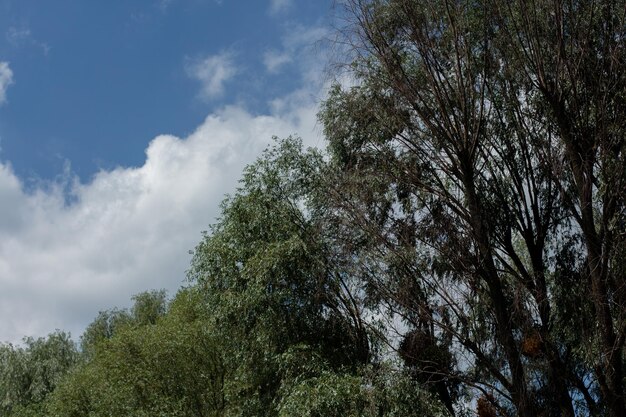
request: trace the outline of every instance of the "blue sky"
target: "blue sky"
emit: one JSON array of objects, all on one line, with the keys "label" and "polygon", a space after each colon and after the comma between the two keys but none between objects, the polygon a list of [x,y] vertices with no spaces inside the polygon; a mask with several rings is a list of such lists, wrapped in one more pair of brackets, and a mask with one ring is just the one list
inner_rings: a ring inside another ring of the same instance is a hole
[{"label": "blue sky", "polygon": [[0,0],[0,200],[0,341],[18,342],[25,335],[43,336],[57,328],[68,330],[76,337],[99,310],[128,305],[131,294],[156,287],[175,291],[183,282],[191,250],[218,213],[218,205],[224,194],[234,189],[242,168],[260,154],[275,135],[299,134],[308,145],[323,145],[315,114],[328,86],[324,70],[328,65],[327,40],[333,36],[332,0],[309,1],[299,0],[162,0],[89,2],[81,0],[36,1],[32,0]]},{"label": "blue sky", "polygon": [[[305,1],[169,0],[87,2],[80,0],[60,0],[54,2],[3,0],[0,12],[0,60],[8,62],[14,74],[14,83],[7,92],[8,105],[3,106],[0,116],[1,159],[10,160],[17,174],[24,177],[37,176],[48,178],[58,173],[67,161],[71,162],[73,172],[86,179],[100,169],[123,165],[138,165],[144,161],[143,150],[150,139],[161,133],[187,134],[204,119],[208,113],[226,103],[241,103],[254,112],[268,112],[267,99],[283,95],[296,88],[300,80],[292,62],[285,62],[280,71],[267,71],[263,64],[269,54],[280,54],[283,39],[306,28],[325,26],[328,21],[330,1]],[[188,69],[194,62],[215,55],[229,57],[236,73],[224,80],[223,91],[210,97],[198,97],[199,81],[190,75]]]}]

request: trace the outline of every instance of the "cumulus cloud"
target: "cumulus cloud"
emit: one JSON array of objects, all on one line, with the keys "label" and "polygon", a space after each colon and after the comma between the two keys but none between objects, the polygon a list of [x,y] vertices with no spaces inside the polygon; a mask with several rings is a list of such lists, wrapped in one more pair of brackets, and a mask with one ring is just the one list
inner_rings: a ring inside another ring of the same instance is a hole
[{"label": "cumulus cloud", "polygon": [[[9,162],[0,162],[0,265],[0,341],[19,342],[24,335],[43,336],[57,328],[70,331],[76,339],[101,309],[129,306],[131,295],[145,290],[163,288],[173,293],[183,284],[190,259],[189,250],[194,248],[201,238],[201,234],[219,215],[219,204],[225,194],[233,191],[245,165],[252,162],[271,141],[272,136],[301,135],[307,147],[323,144],[316,116],[321,88],[319,72],[314,76],[312,68],[319,68],[319,56],[311,49],[297,49],[305,43],[303,36],[293,35],[283,41],[286,50],[294,51],[299,61],[296,67],[303,72],[302,88],[284,96],[270,99],[267,114],[253,114],[245,110],[245,106],[226,106],[210,114],[196,130],[185,137],[162,135],[153,139],[146,148],[146,158],[141,166],[102,170],[89,181],[81,182],[69,172],[55,181],[27,187],[14,173]],[[221,93],[224,83],[235,74],[232,54],[224,53],[187,63],[188,73],[201,81],[210,94]],[[320,34],[322,30],[301,28],[303,32]]]},{"label": "cumulus cloud", "polygon": [[0,62],[0,105],[6,102],[6,93],[8,88],[13,82],[13,73],[10,67],[8,62]]},{"label": "cumulus cloud", "polygon": [[206,99],[211,99],[216,98],[222,95],[224,91],[224,85],[238,73],[234,63],[234,54],[230,52],[223,52],[216,55],[210,55],[204,58],[195,60],[190,60],[186,66],[186,72],[191,77],[201,82],[201,95]]},{"label": "cumulus cloud", "polygon": [[[146,159],[142,166],[100,171],[90,182],[82,183],[71,177],[27,191],[8,163],[0,163],[0,278],[0,341],[18,342],[25,335],[44,335],[58,328],[70,331],[76,338],[99,310],[128,305],[131,294],[149,289],[166,288],[172,293],[183,283],[190,258],[188,251],[194,248],[209,224],[215,221],[223,195],[233,190],[245,164],[252,162],[271,141],[273,134],[283,137],[298,132],[310,146],[319,142],[316,126],[316,104],[306,95],[290,97],[289,106],[274,106],[269,115],[253,115],[236,106],[226,107],[210,115],[193,133],[183,138],[167,135],[155,137],[146,149]],[[66,197],[68,188],[72,198]]]}]

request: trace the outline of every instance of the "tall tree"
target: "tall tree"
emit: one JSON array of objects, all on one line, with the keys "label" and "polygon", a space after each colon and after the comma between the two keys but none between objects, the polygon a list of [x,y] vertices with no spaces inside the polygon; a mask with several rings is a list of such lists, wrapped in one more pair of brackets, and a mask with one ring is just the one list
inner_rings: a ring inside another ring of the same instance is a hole
[{"label": "tall tree", "polygon": [[562,2],[419,0],[349,0],[344,3],[353,24],[344,32],[355,53],[351,68],[358,86],[333,90],[320,115],[337,171],[325,187],[337,211],[363,234],[348,234],[342,244],[358,256],[372,296],[404,318],[407,329],[398,352],[417,377],[432,384],[432,390],[452,409],[457,383],[481,393],[481,409],[522,416],[591,414],[624,415],[624,363],[626,328],[625,278],[623,273],[626,166],[624,155],[626,103],[626,28],[624,1]]}]

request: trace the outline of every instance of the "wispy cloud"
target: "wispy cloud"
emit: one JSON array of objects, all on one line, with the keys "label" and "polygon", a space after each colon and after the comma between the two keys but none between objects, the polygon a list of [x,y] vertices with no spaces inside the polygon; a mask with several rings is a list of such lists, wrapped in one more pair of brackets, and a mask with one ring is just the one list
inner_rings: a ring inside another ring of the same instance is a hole
[{"label": "wispy cloud", "polygon": [[163,12],[165,12],[170,5],[174,0],[159,0],[157,3],[157,7]]},{"label": "wispy cloud", "polygon": [[13,83],[13,73],[10,67],[8,62],[0,62],[0,105],[4,104],[7,100],[6,95],[7,90],[9,86]]},{"label": "wispy cloud", "polygon": [[[155,4],[158,10],[159,9],[162,13],[166,13],[170,7],[172,5],[177,2],[180,2],[180,0],[157,0]],[[197,3],[198,1],[205,2],[211,2],[220,5],[222,4],[223,0],[196,0]]]},{"label": "wispy cloud", "polygon": [[324,40],[328,37],[329,29],[324,26],[316,26],[286,25],[285,34],[282,39],[282,49],[272,49],[265,52],[262,59],[266,71],[272,74],[279,73],[291,64],[296,64],[303,77],[308,79],[307,82],[320,80],[320,74],[323,70],[322,63],[328,60],[322,55],[327,52],[322,44]]},{"label": "wispy cloud", "polygon": [[48,55],[51,49],[49,45],[34,38],[30,28],[26,27],[12,27],[14,26],[8,28],[5,34],[5,37],[8,43],[14,47],[20,47],[26,45],[33,46],[39,48],[43,51],[44,55]]},{"label": "wispy cloud", "polygon": [[293,0],[270,0],[270,6],[269,10],[270,14],[275,15],[276,15],[289,9],[293,4]]},{"label": "wispy cloud", "polygon": [[266,52],[263,56],[263,63],[267,71],[271,73],[278,73],[281,68],[285,65],[292,62],[293,59],[290,53],[283,51],[284,52],[279,52],[275,50],[271,50]]},{"label": "wispy cloud", "polygon": [[22,28],[10,27],[7,31],[5,36],[8,42],[14,46],[18,46],[22,43],[29,40],[32,36],[30,28]]},{"label": "wispy cloud", "polygon": [[204,58],[189,61],[186,65],[186,72],[191,77],[201,82],[201,96],[206,99],[213,99],[223,95],[225,84],[235,76],[238,71],[234,63],[234,54],[230,52],[223,52],[216,55],[210,55]]}]

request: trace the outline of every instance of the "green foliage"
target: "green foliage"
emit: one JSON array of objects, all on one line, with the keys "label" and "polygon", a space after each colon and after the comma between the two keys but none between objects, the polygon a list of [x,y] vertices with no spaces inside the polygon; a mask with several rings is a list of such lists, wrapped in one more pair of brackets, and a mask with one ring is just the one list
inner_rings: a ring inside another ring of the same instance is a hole
[{"label": "green foliage", "polygon": [[19,416],[40,415],[44,409],[44,404],[49,394],[53,392],[62,379],[77,362],[79,356],[75,345],[68,334],[58,331],[45,338],[25,338],[23,347],[8,345],[0,345],[0,416]]},{"label": "green foliage", "polygon": [[314,377],[296,381],[280,403],[278,416],[283,417],[295,416],[310,417],[432,417],[449,415],[444,406],[422,389],[406,375],[383,366],[375,370],[368,368],[357,374],[347,374],[323,371]]},{"label": "green foliage", "polygon": [[114,309],[100,312],[93,322],[89,324],[80,339],[82,352],[88,357],[94,356],[97,345],[101,342],[110,339],[120,328],[131,323],[131,317],[126,310]]},{"label": "green foliage", "polygon": [[298,381],[283,398],[280,404],[278,416],[283,417],[291,416],[316,417],[362,416],[365,408],[365,401],[362,389],[362,380],[358,376],[331,372],[323,372],[318,376]]},{"label": "green foliage", "polygon": [[131,312],[134,324],[139,326],[152,324],[156,324],[158,318],[165,314],[167,307],[167,296],[165,290],[154,290],[141,293],[134,296],[132,298],[134,302]]},{"label": "green foliage", "polygon": [[127,326],[118,331],[110,338],[98,344],[92,359],[76,368],[73,372],[54,393],[49,407],[51,416],[87,417],[106,416],[217,416],[223,407],[222,390],[223,374],[219,352],[213,339],[202,322],[189,312],[196,309],[197,298],[193,290],[187,289],[178,294],[167,314],[155,323],[138,326]]},{"label": "green foliage", "polygon": [[284,369],[283,355],[295,346],[304,346],[310,357],[318,355],[331,369],[354,368],[367,360],[369,346],[363,331],[354,321],[359,313],[353,308],[354,317],[344,314],[342,297],[337,280],[338,273],[329,262],[326,244],[309,204],[322,160],[319,155],[311,151],[303,154],[299,141],[289,139],[281,142],[246,170],[237,194],[225,201],[222,207],[222,217],[196,249],[190,276],[202,289],[211,310],[208,321],[227,354],[224,358],[227,369],[225,392],[229,415],[274,415],[281,388],[291,376]]},{"label": "green foliage", "polygon": [[96,318],[86,329],[81,337],[81,349],[85,356],[89,358],[94,355],[98,344],[113,337],[118,331],[127,326],[142,326],[155,324],[158,318],[164,315],[167,309],[167,296],[165,290],[153,290],[140,293],[132,297],[134,302],[130,312],[125,309],[120,310],[116,308],[109,310],[100,312]]}]

